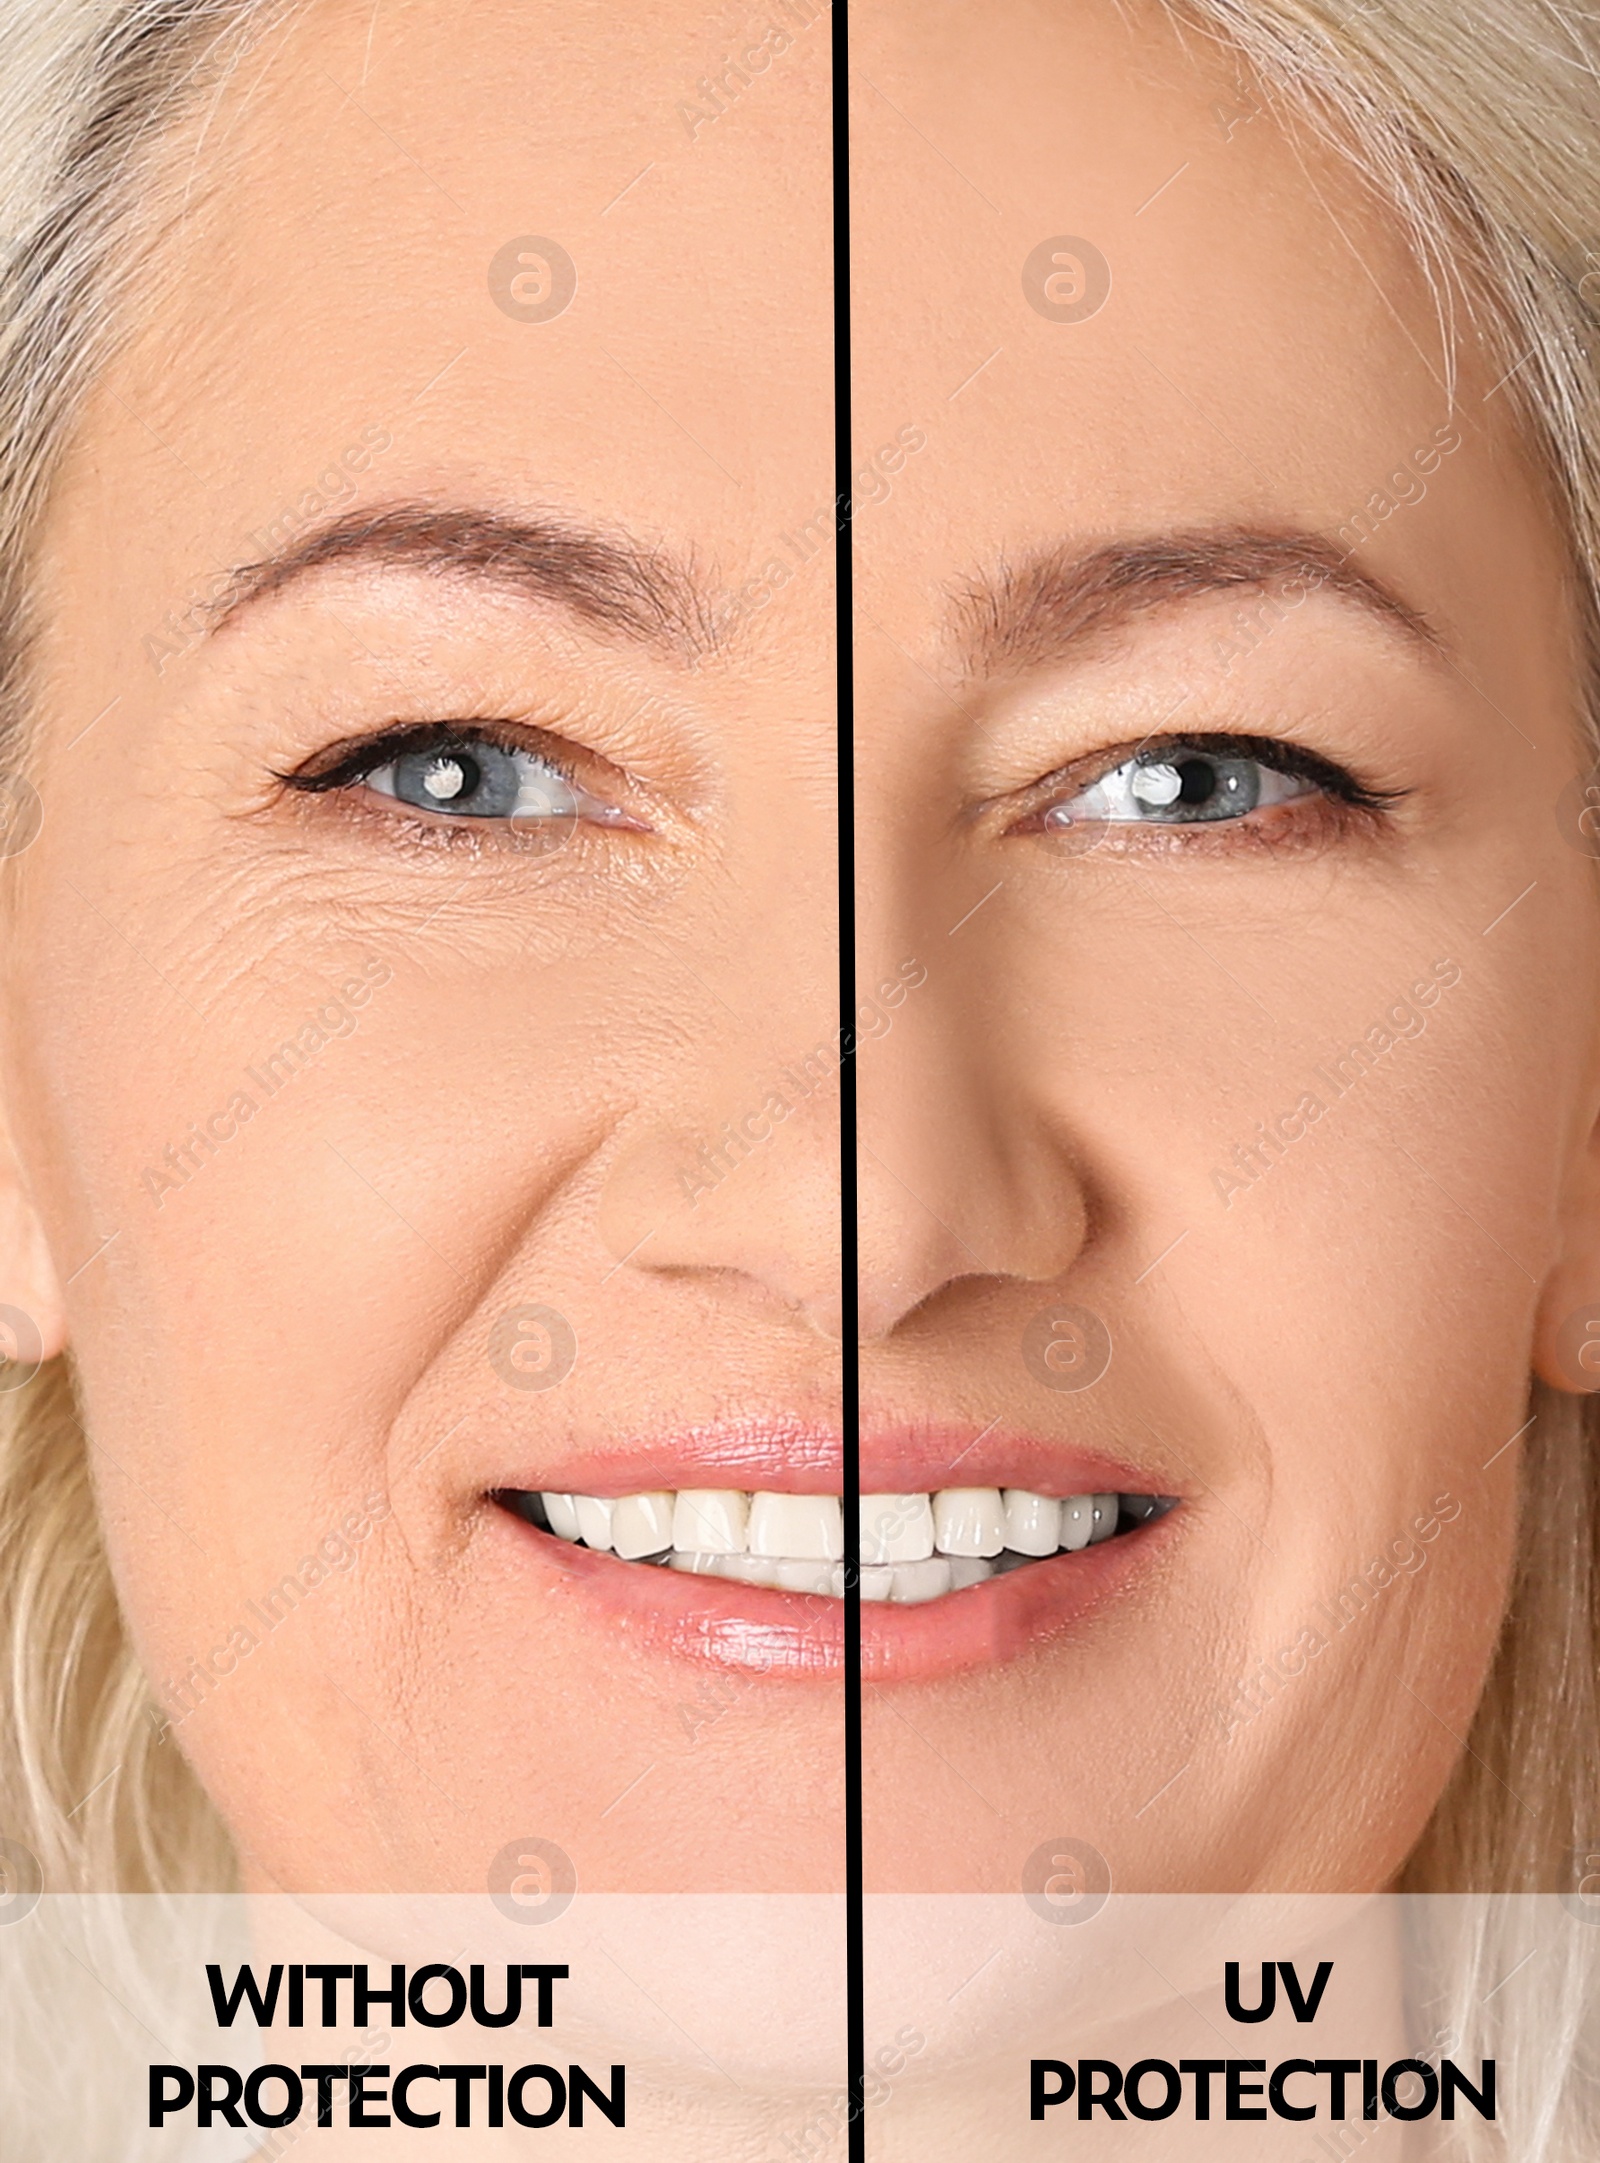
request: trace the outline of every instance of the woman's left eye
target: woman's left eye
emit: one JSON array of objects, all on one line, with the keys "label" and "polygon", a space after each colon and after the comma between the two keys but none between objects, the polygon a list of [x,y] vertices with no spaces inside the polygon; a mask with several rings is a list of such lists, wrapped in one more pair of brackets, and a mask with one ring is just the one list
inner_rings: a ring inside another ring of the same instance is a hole
[{"label": "woman's left eye", "polygon": [[1197,744],[1170,744],[1141,752],[1099,776],[1091,785],[1053,803],[1038,822],[1043,830],[1093,822],[1187,825],[1236,820],[1251,812],[1324,792],[1325,784],[1256,755]]},{"label": "woman's left eye", "polygon": [[460,740],[425,749],[408,750],[389,762],[369,768],[362,777],[368,788],[419,810],[465,817],[508,820],[569,819],[582,815],[593,800],[546,761],[527,751],[509,749],[481,740]]}]

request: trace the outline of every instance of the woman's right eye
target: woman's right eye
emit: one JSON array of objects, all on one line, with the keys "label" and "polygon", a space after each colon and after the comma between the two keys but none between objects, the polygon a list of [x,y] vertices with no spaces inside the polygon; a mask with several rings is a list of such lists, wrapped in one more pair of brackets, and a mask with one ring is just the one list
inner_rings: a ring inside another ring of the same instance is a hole
[{"label": "woman's right eye", "polygon": [[363,793],[450,823],[493,823],[525,836],[537,830],[568,833],[579,823],[633,828],[638,823],[617,805],[593,793],[543,751],[469,726],[433,726],[392,731],[304,769],[277,777],[296,791],[321,795]]}]

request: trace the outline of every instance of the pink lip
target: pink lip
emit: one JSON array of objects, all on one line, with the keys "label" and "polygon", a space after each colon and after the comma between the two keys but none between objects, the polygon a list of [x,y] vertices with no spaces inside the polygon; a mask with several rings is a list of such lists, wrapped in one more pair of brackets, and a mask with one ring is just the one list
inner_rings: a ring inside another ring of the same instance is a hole
[{"label": "pink lip", "polygon": [[1171,1474],[1074,1443],[1021,1432],[998,1422],[977,1430],[948,1426],[864,1426],[860,1445],[862,1493],[913,1493],[951,1487],[1014,1487],[1057,1497],[1090,1493],[1177,1493]]},{"label": "pink lip", "polygon": [[[845,1668],[844,1603],[634,1564],[562,1541],[497,1508],[485,1527],[493,1538],[517,1542],[526,1564],[564,1579],[573,1598],[594,1610],[596,1626],[658,1654],[794,1680],[838,1680]],[[1133,1588],[1171,1548],[1181,1510],[1110,1542],[1040,1561],[926,1605],[862,1604],[862,1678],[878,1684],[932,1680],[1019,1657],[1040,1641],[1071,1631]],[[513,1489],[608,1496],[691,1487],[840,1494],[844,1444],[836,1426],[753,1416],[672,1434],[577,1443],[542,1464],[507,1463],[482,1480],[482,1490]],[[1115,1492],[1183,1495],[1169,1474],[1094,1449],[1005,1427],[884,1419],[864,1423],[860,1452],[862,1492],[907,1493],[957,1486],[1017,1486],[1056,1495]]]},{"label": "pink lip", "polygon": [[575,1446],[540,1466],[506,1465],[483,1486],[603,1496],[685,1488],[776,1489],[800,1493],[840,1493],[842,1485],[843,1444],[837,1428],[750,1418],[691,1429],[676,1434],[605,1439]]}]

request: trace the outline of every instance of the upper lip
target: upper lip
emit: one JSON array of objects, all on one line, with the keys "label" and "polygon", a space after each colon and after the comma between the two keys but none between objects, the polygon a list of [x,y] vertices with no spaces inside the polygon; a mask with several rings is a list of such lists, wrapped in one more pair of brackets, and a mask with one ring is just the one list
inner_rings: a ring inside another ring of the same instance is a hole
[{"label": "upper lip", "polygon": [[[840,1494],[843,1490],[844,1441],[838,1428],[780,1417],[751,1416],[672,1432],[584,1441],[576,1440],[536,1468],[523,1461],[486,1483],[491,1488],[604,1495],[691,1488]],[[1181,1494],[1168,1472],[1094,1446],[1024,1431],[1001,1420],[984,1425],[948,1421],[915,1423],[881,1420],[862,1424],[859,1491],[867,1494],[932,1492],[951,1487],[1014,1487],[1045,1494],[1122,1493]]]},{"label": "upper lip", "polygon": [[1006,1423],[1003,1417],[985,1426],[979,1424],[877,1425],[861,1433],[861,1493],[919,1492],[958,1487],[1011,1487],[1047,1495],[1121,1492],[1172,1494],[1171,1475],[1107,1450],[1064,1438],[1041,1435]]}]

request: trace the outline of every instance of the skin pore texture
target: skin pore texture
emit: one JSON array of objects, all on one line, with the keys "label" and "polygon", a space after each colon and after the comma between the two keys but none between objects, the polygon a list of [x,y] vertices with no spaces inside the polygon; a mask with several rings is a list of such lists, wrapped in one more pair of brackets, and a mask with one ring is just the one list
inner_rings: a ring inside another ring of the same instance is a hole
[{"label": "skin pore texture", "polygon": [[[15,867],[6,1106],[25,1180],[1,1294],[74,1349],[108,1546],[139,1651],[162,1690],[242,1629],[256,1638],[174,1728],[263,1887],[477,1889],[504,1845],[536,1830],[596,1889],[818,1891],[840,1884],[844,1757],[837,1666],[790,1656],[838,1619],[740,1623],[691,1644],[696,1581],[555,1550],[486,1499],[498,1488],[622,1493],[689,1484],[838,1491],[840,1241],[837,1087],[784,1079],[837,1036],[831,273],[825,32],[797,33],[719,114],[681,115],[727,38],[693,11],[420,6],[324,9],[265,47],[218,103],[199,191],[138,337],[96,391],[61,479],[40,562],[36,778],[44,831]],[[1053,1562],[968,1594],[962,1656],[868,1666],[865,1745],[868,1883],[879,1891],[1013,1890],[1026,1856],[1064,1832],[1100,1850],[1121,1890],[1370,1889],[1393,1881],[1460,1753],[1507,1596],[1529,1363],[1596,1288],[1597,930],[1589,862],[1561,841],[1553,805],[1576,760],[1575,647],[1562,550],[1486,354],[1466,335],[1452,404],[1431,303],[1397,235],[1333,158],[1247,117],[1229,64],[1139,10],[858,8],[854,269],[857,609],[856,855],[861,987],[916,980],[860,1054],[863,1449],[869,1490],[1049,1483],[1091,1459],[1180,1507],[1122,1543]],[[293,788],[385,730],[474,719],[557,763],[578,815],[491,839],[358,788]],[[1299,746],[1298,793],[1233,825],[1060,827],[1046,815],[1156,743],[1199,735]],[[388,553],[332,553],[197,625],[193,597],[355,512],[385,515]],[[1059,233],[1090,237],[1113,270],[1106,305],[1069,324],[1028,305],[1021,266]],[[571,306],[538,324],[495,306],[489,264],[525,233],[558,238],[579,267]],[[1092,1387],[1055,1389],[1024,1349],[1058,1306],[1099,1316],[1112,1357]],[[785,1089],[790,1110],[712,1186],[681,1176],[701,1145]],[[529,1390],[504,1333],[528,1307],[577,1352],[558,1385]],[[331,1537],[344,1553],[269,1631],[251,1613]],[[174,1175],[166,1152],[244,1093],[253,1110]],[[684,1438],[711,1435],[750,1476],[686,1479]],[[1332,536],[1378,493],[1390,506],[1351,556]],[[1320,1078],[1359,1041],[1373,1054],[1346,1087]],[[321,482],[357,446],[349,494]]]}]

